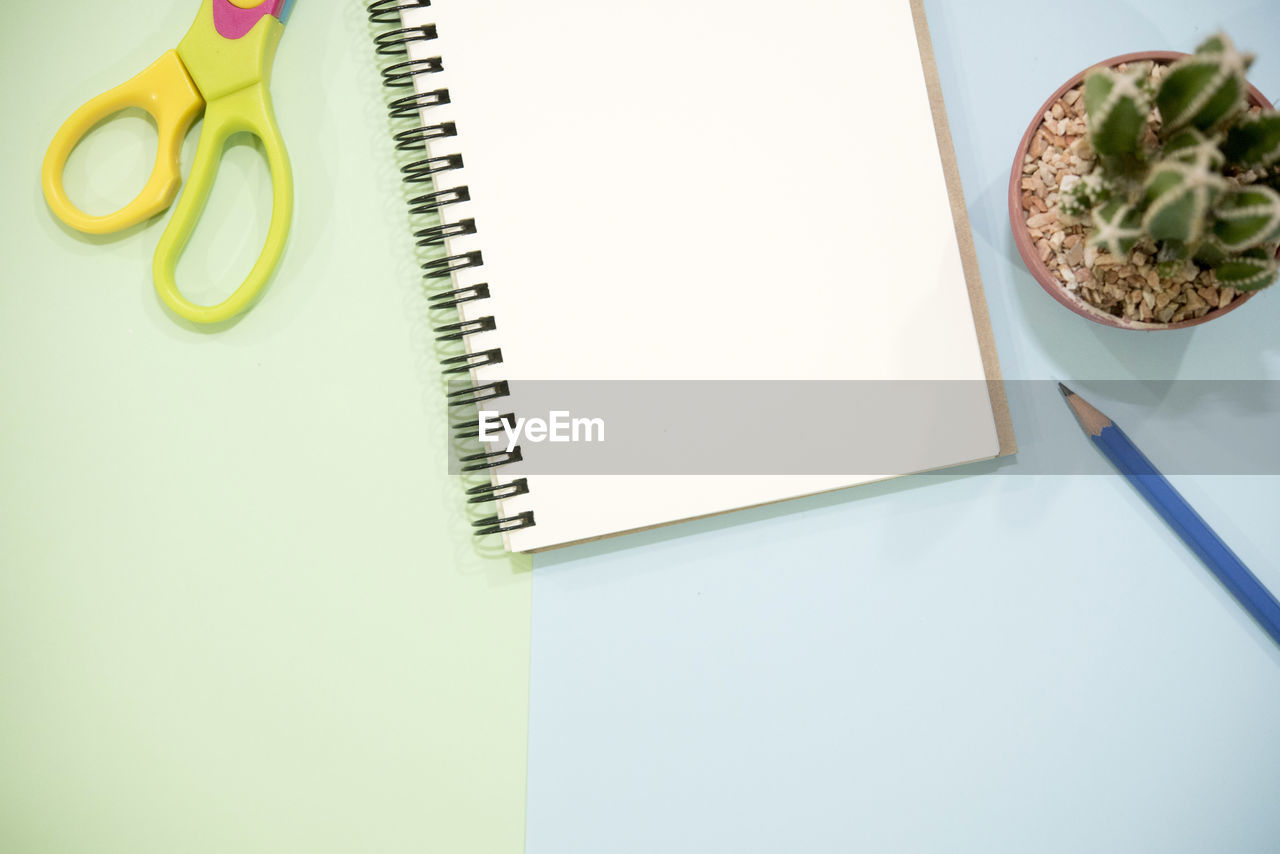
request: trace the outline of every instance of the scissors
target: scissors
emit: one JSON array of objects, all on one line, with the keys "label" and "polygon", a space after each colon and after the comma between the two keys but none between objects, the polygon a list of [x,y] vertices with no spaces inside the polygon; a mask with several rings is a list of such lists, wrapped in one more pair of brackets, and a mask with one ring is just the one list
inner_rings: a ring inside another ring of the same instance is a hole
[{"label": "scissors", "polygon": [[[183,139],[203,109],[204,122],[188,183],[156,247],[152,273],[158,295],[174,313],[195,323],[218,323],[249,309],[282,256],[292,214],[293,194],[291,166],[275,119],[268,88],[272,61],[293,0],[202,0],[195,21],[181,42],[134,78],[90,100],[72,114],[55,134],[42,163],[42,186],[47,203],[55,215],[70,227],[91,234],[108,234],[133,226],[170,207],[181,183],[180,154]],[[237,133],[250,132],[262,141],[271,175],[273,203],[265,244],[247,277],[225,301],[211,307],[192,303],[179,290],[174,279],[175,267],[204,209],[228,138]],[[63,171],[70,152],[97,123],[130,106],[145,109],[155,120],[158,132],[158,151],[151,176],[136,198],[114,213],[98,216],[85,213],[70,201],[63,187]]]}]

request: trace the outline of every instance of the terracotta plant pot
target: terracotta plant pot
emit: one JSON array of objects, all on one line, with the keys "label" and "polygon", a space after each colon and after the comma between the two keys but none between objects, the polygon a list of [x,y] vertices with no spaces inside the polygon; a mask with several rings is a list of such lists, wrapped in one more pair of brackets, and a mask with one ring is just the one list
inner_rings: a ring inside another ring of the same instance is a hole
[{"label": "terracotta plant pot", "polygon": [[[1087,73],[1095,67],[1145,61],[1170,63],[1187,55],[1176,51],[1146,51],[1122,55],[1106,60],[1078,73],[1056,90],[1037,111],[1018,147],[1012,167],[1008,196],[1011,227],[1018,251],[1029,270],[1045,291],[1054,299],[1075,313],[1097,323],[1117,328],[1148,331],[1179,329],[1202,324],[1234,310],[1254,296],[1256,292],[1243,293],[1224,308],[1212,310],[1202,317],[1167,323],[1133,321],[1112,315],[1089,303],[1066,288],[1042,261],[1030,236],[1022,206],[1021,182],[1024,159],[1047,111],[1066,93],[1081,83]],[[1255,87],[1249,86],[1249,98],[1253,105],[1269,109],[1270,103]]]}]

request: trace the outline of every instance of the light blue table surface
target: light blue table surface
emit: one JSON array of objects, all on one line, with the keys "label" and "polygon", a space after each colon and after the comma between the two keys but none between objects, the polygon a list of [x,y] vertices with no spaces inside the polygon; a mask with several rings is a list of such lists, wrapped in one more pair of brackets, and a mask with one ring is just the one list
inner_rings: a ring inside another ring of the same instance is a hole
[{"label": "light blue table surface", "polygon": [[[1112,476],[997,476],[981,465],[961,473],[908,479],[559,551],[535,559],[528,854],[734,852],[1280,852],[1280,652],[1123,480]],[[1280,93],[1280,3],[1080,0],[1050,7],[1005,0],[927,0],[926,6],[1003,371],[1010,379],[1280,379],[1280,291],[1198,330],[1147,335],[1105,329],[1072,316],[1043,294],[1017,258],[1009,232],[1005,196],[1013,149],[1039,103],[1070,74],[1105,57],[1140,49],[1188,49],[1220,26],[1260,55],[1250,79],[1273,99]],[[1175,476],[1178,487],[1266,583],[1280,591],[1280,476]],[[1019,442],[1030,449],[1049,427],[1014,410]],[[1223,411],[1217,441],[1230,441],[1233,413]]]}]

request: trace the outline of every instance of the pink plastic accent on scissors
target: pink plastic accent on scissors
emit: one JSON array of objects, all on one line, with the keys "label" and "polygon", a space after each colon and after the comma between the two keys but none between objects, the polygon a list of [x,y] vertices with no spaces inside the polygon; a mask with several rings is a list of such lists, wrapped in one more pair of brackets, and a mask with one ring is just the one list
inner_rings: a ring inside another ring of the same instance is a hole
[{"label": "pink plastic accent on scissors", "polygon": [[242,8],[235,5],[228,0],[212,0],[212,9],[215,28],[220,35],[227,39],[238,39],[247,34],[262,17],[270,15],[278,18],[286,0],[266,0],[258,6],[251,8]]}]

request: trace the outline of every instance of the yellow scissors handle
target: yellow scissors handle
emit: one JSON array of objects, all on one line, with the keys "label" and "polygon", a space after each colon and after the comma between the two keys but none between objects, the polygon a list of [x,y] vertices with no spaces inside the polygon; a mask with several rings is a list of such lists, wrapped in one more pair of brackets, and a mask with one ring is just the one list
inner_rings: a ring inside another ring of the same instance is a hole
[{"label": "yellow scissors handle", "polygon": [[[105,234],[118,231],[143,221],[168,207],[178,190],[181,180],[179,160],[183,138],[206,103],[175,51],[169,50],[142,72],[124,83],[88,101],[71,115],[56,133],[46,153],[42,166],[42,186],[47,203],[55,215],[72,228],[91,234]],[[104,215],[91,215],[78,208],[68,197],[63,185],[63,173],[68,158],[75,146],[102,120],[130,107],[145,109],[157,124],[158,144],[155,165],[147,183],[133,200],[117,211]]]},{"label": "yellow scissors handle", "polygon": [[[213,323],[227,320],[249,308],[265,286],[284,250],[292,214],[293,196],[292,171],[283,140],[275,120],[268,91],[264,85],[253,85],[210,101],[205,112],[203,127],[188,182],[158,243],[153,261],[153,276],[157,292],[168,307],[177,314],[195,323]],[[189,240],[204,209],[214,182],[227,138],[241,132],[251,133],[262,142],[270,170],[273,194],[273,206],[265,242],[256,262],[245,279],[232,295],[217,305],[205,306],[190,302],[180,291],[175,280],[175,270],[179,257]]]}]

